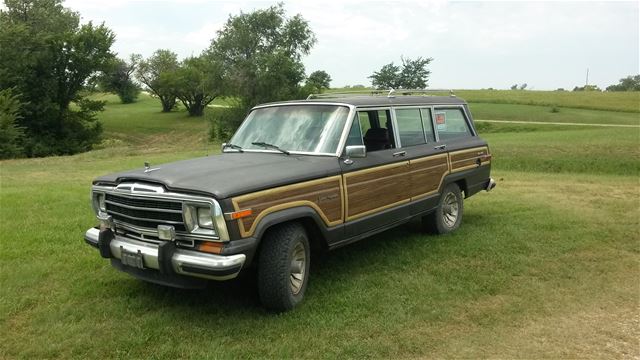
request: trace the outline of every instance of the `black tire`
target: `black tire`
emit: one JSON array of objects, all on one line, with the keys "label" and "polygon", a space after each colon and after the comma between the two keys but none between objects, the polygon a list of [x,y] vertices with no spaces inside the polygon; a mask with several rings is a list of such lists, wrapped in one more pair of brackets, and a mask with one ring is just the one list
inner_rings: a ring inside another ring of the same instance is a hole
[{"label": "black tire", "polygon": [[[258,261],[258,287],[261,303],[267,308],[279,312],[291,310],[303,300],[308,281],[310,258],[310,249],[308,237],[303,226],[298,223],[288,223],[270,229],[263,238]],[[293,259],[299,259],[304,253],[304,260],[302,265]],[[301,272],[294,272],[301,269]]]},{"label": "black tire", "polygon": [[436,210],[427,215],[422,218],[422,222],[423,230],[429,233],[436,234],[446,234],[454,231],[459,227],[462,220],[464,204],[462,192],[457,184],[453,183],[446,186],[443,191],[439,200]]}]

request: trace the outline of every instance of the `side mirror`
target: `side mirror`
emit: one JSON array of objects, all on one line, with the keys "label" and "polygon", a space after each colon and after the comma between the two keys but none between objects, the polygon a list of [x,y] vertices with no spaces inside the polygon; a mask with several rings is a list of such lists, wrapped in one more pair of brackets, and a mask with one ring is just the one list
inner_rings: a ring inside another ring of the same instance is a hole
[{"label": "side mirror", "polygon": [[346,146],[345,151],[347,159],[348,158],[362,158],[366,157],[366,147],[363,145],[349,145],[351,146]]},{"label": "side mirror", "polygon": [[353,160],[350,158],[362,158],[366,157],[366,147],[362,145],[349,145],[351,146],[346,146],[345,151],[345,158],[343,162],[347,165],[349,165],[353,164]]}]

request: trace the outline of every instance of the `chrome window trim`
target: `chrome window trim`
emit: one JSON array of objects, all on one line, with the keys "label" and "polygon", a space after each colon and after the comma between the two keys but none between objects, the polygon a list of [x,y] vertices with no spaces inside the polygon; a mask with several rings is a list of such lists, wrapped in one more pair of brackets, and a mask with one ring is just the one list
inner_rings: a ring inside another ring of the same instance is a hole
[{"label": "chrome window trim", "polygon": [[437,130],[437,126],[435,118],[435,106],[430,106],[432,107],[429,107],[431,111],[431,120],[435,138],[436,139],[436,143],[439,143],[440,141],[439,133]]},{"label": "chrome window trim", "polygon": [[[135,199],[140,198],[154,199],[162,201],[173,200],[183,203],[209,206],[214,217],[216,235],[206,235],[188,232],[179,232],[179,234],[187,237],[191,237],[203,240],[216,241],[230,241],[227,227],[223,217],[220,205],[214,198],[171,192],[154,193],[148,192],[138,192],[132,193],[115,189],[118,186],[92,185],[92,194],[97,192],[107,194],[111,194]],[[131,229],[137,231],[141,228],[127,224],[127,227],[133,227],[138,229]],[[148,233],[154,229],[143,228]],[[135,219],[135,217],[127,216],[126,217]],[[169,225],[172,221],[166,221]],[[181,212],[183,217],[185,213]]]},{"label": "chrome window trim", "polygon": [[444,110],[451,109],[460,110],[463,116],[464,120],[471,135],[471,137],[476,137],[477,135],[474,128],[470,123],[470,119],[467,113],[466,109],[464,105],[435,105],[431,107],[434,109],[432,118],[434,122],[434,131],[436,131],[436,137],[439,142],[439,135],[437,134],[437,130],[435,124],[435,109],[440,109]]},{"label": "chrome window trim", "polygon": [[[431,107],[423,107],[419,108],[424,130],[427,125],[427,121],[426,123],[424,113],[428,111],[430,116],[429,115],[430,120],[428,123],[431,128],[431,131],[433,135],[433,142],[437,142],[436,132],[434,128],[433,119],[433,112]],[[428,138],[427,137],[426,130],[425,133],[425,139],[427,140],[427,144],[431,144],[432,140]]]},{"label": "chrome window trim", "polygon": [[393,128],[393,134],[395,142],[395,149],[399,149],[403,147],[402,146],[399,134],[399,128],[397,124],[397,120],[395,110],[395,106],[391,107],[390,106],[390,111],[391,121]]}]

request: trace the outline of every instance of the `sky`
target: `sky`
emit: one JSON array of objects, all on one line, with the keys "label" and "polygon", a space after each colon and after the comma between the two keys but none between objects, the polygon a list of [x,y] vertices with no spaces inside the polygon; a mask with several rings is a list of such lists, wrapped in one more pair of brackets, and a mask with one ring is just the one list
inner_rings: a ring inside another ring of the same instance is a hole
[{"label": "sky", "polygon": [[[475,89],[486,88],[507,89],[512,85],[526,83],[529,89],[550,90],[584,85],[589,68],[589,83],[604,88],[627,76],[640,73],[640,2],[526,2],[378,1],[285,1],[284,6],[289,16],[300,14],[308,21],[317,38],[317,43],[304,61],[307,74],[317,70],[324,70],[332,76],[332,87],[360,84],[370,86],[369,76],[389,62],[400,63],[400,58],[431,57],[429,87],[436,89]],[[181,57],[197,55],[207,48],[230,15],[268,7],[277,2],[180,0],[68,0],[63,4],[81,14],[83,21],[103,22],[116,33],[116,41],[113,48],[122,58],[136,52],[148,56],[161,47],[171,49]]]}]

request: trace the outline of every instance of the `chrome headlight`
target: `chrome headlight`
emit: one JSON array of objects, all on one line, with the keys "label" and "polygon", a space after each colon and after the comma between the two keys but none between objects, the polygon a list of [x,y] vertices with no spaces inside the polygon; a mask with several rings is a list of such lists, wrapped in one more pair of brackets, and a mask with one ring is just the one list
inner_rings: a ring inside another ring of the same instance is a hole
[{"label": "chrome headlight", "polygon": [[198,207],[197,210],[198,226],[201,228],[211,229],[213,230],[214,229],[213,220],[213,215],[211,212],[211,208],[209,207],[206,208],[202,207]]},{"label": "chrome headlight", "polygon": [[215,201],[211,204],[185,203],[183,206],[184,221],[188,231],[194,234],[216,236],[223,241],[227,241],[229,238],[223,213],[219,204]]}]

